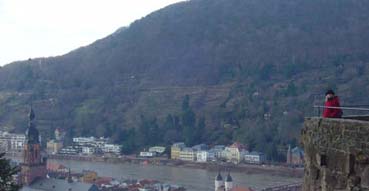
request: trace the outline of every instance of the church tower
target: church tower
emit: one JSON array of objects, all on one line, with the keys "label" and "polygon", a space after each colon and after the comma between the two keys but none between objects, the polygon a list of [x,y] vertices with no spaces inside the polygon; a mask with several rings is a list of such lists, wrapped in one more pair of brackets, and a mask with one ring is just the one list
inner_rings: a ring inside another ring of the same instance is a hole
[{"label": "church tower", "polygon": [[21,173],[20,178],[21,184],[25,185],[29,185],[33,183],[37,178],[42,178],[46,177],[46,159],[43,159],[41,155],[41,149],[39,132],[36,128],[35,121],[35,114],[31,106],[29,117],[29,124],[25,134],[26,136],[26,142],[24,146],[23,161],[21,164]]},{"label": "church tower", "polygon": [[224,188],[223,181],[223,179],[219,171],[218,174],[215,178],[215,191],[218,191],[222,189],[220,188]]},{"label": "church tower", "polygon": [[225,183],[225,191],[231,191],[233,188],[233,180],[230,174],[231,173],[228,173]]}]

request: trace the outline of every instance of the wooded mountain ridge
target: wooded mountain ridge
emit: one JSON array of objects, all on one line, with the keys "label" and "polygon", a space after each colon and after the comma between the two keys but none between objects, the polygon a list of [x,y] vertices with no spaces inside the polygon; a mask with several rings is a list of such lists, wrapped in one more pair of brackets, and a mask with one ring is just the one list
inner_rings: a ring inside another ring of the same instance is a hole
[{"label": "wooded mountain ridge", "polygon": [[[168,6],[134,22],[129,26],[89,45],[75,50],[62,56],[15,62],[0,68],[0,125],[19,132],[24,131],[27,123],[26,116],[28,105],[32,103],[37,114],[39,128],[45,136],[51,137],[55,128],[64,128],[73,136],[85,135],[108,136],[128,147],[138,148],[151,144],[164,144],[184,140],[189,143],[230,144],[233,140],[247,144],[252,149],[266,152],[277,160],[277,154],[289,144],[296,144],[304,116],[314,114],[312,107],[315,96],[323,95],[326,89],[333,88],[345,104],[368,104],[369,82],[369,2],[364,0],[274,0],[191,0]],[[143,142],[142,132],[157,130],[161,135],[151,142]],[[190,128],[195,132],[201,132],[201,137],[188,132]],[[143,130],[133,133],[132,128]]]}]

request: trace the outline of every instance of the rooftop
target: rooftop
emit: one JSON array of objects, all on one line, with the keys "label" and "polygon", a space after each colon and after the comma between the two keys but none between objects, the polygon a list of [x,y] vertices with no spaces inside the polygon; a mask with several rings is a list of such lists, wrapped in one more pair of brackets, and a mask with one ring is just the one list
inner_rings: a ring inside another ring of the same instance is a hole
[{"label": "rooftop", "polygon": [[92,184],[81,183],[79,182],[68,183],[68,182],[64,180],[54,179],[42,179],[38,180],[34,183],[31,186],[22,188],[22,190],[20,191],[48,191],[52,190],[69,191],[89,191],[89,190],[92,186]]},{"label": "rooftop", "polygon": [[254,191],[250,188],[238,187],[234,187],[231,191]]}]

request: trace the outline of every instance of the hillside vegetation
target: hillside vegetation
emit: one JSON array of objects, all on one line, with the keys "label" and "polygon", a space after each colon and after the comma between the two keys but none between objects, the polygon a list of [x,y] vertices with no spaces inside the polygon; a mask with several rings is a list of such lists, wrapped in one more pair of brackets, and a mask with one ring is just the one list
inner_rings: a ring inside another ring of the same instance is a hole
[{"label": "hillside vegetation", "polygon": [[191,0],[166,7],[132,23],[129,27],[119,30],[103,39],[59,57],[33,59],[13,63],[0,68],[0,124],[19,133],[25,130],[27,106],[32,102],[37,113],[38,123],[43,135],[49,137],[57,126],[66,129],[70,136],[89,135],[113,137],[114,141],[124,143],[126,153],[151,144],[169,144],[175,141],[185,140],[189,144],[203,142],[211,144],[226,144],[240,140],[252,149],[266,152],[271,160],[281,160],[287,144],[296,145],[304,115],[314,115],[312,107],[315,96],[324,94],[326,88],[334,88],[346,105],[368,104],[369,82],[369,1],[362,0]]}]

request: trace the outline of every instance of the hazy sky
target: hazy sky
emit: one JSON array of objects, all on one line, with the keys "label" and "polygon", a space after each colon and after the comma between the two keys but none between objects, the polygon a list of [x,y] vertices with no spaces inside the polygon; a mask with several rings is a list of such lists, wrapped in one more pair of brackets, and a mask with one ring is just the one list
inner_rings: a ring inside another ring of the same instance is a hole
[{"label": "hazy sky", "polygon": [[0,65],[4,65],[16,60],[24,60],[29,58],[53,56],[64,54],[72,50],[81,46],[87,45],[98,39],[102,38],[110,34],[120,27],[129,25],[132,22],[156,10],[171,4],[183,0],[0,0]]}]

